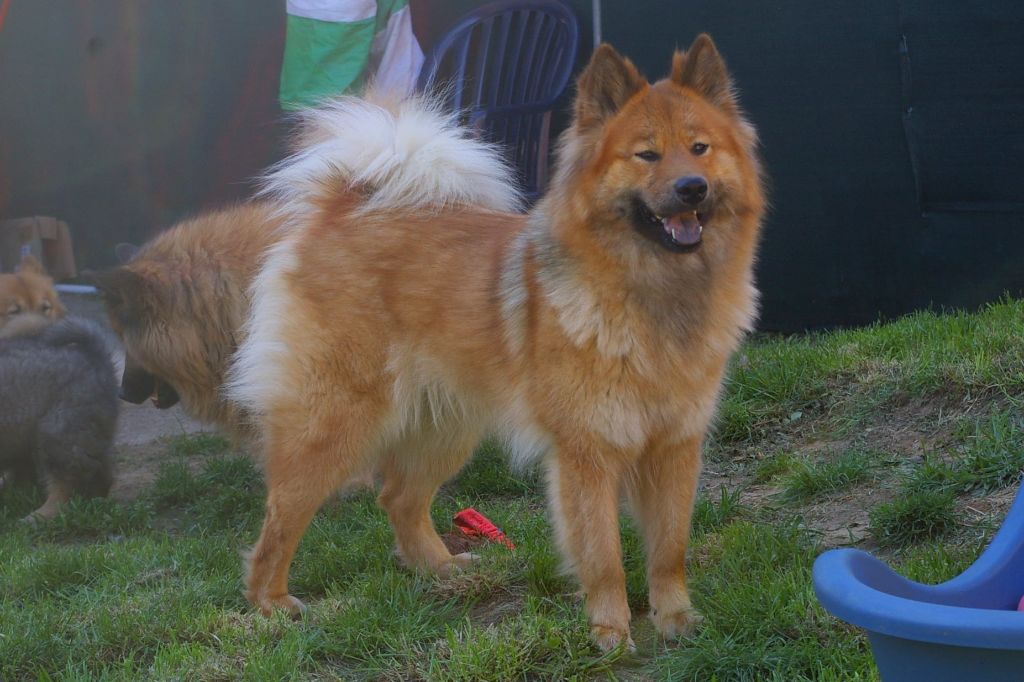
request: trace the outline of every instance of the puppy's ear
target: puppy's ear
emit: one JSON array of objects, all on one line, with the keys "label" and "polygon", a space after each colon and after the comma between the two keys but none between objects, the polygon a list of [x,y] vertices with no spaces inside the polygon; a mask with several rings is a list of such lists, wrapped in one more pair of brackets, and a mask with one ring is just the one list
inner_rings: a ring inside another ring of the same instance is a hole
[{"label": "puppy's ear", "polygon": [[82,273],[83,279],[97,288],[111,317],[126,327],[136,324],[146,315],[152,304],[152,299],[155,294],[153,286],[142,276],[134,271],[122,266],[102,271],[86,271]]},{"label": "puppy's ear", "polygon": [[712,39],[706,34],[700,34],[685,53],[677,51],[673,58],[670,79],[677,84],[693,89],[712,104],[727,111],[735,111],[736,101],[732,81],[725,64]]},{"label": "puppy's ear", "polygon": [[25,254],[22,258],[15,270],[16,273],[35,274],[43,276],[46,276],[46,272],[41,263],[31,254]]},{"label": "puppy's ear", "polygon": [[630,98],[648,85],[631,61],[619,55],[610,45],[603,43],[595,51],[589,63],[577,81],[578,92],[575,107],[575,124],[580,129],[585,129],[600,125],[619,111]]}]

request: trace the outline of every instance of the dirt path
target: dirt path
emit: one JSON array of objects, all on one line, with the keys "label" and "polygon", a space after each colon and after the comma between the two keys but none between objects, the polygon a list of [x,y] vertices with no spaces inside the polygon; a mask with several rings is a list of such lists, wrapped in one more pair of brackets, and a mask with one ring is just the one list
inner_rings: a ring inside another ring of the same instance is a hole
[{"label": "dirt path", "polygon": [[176,437],[210,430],[211,429],[185,415],[178,406],[167,410],[160,410],[147,403],[138,406],[122,402],[114,450],[115,460],[115,482],[110,496],[122,501],[134,499],[141,491],[152,483],[167,457],[168,441]]}]

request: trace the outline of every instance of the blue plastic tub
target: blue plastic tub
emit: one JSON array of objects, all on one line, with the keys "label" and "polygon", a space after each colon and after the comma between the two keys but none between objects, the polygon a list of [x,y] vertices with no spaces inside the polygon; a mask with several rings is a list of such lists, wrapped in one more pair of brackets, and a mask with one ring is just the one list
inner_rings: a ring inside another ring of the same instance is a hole
[{"label": "blue plastic tub", "polygon": [[1024,592],[1024,492],[1022,488],[994,540],[973,565],[956,578],[932,587],[907,580],[865,552],[849,549],[827,551],[817,558],[813,571],[815,592],[823,605],[832,614],[867,631],[879,672],[885,682],[911,681],[942,682],[1019,682],[1024,680],[1024,613],[1015,610]]}]

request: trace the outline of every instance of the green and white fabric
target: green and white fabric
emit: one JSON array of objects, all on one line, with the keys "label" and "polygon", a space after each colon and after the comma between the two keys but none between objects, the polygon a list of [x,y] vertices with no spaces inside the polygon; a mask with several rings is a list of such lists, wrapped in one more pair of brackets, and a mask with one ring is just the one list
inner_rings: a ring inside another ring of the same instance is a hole
[{"label": "green and white fabric", "polygon": [[286,40],[279,95],[283,109],[298,109],[312,105],[322,98],[345,93],[359,93],[371,81],[377,88],[407,95],[413,91],[424,59],[423,53],[413,33],[408,0],[288,0]]}]

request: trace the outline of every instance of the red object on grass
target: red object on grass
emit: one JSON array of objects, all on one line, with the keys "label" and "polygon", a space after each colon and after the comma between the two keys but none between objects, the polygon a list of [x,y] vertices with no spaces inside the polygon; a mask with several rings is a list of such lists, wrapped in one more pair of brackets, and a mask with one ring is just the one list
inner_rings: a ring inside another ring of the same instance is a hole
[{"label": "red object on grass", "polygon": [[490,541],[503,544],[510,549],[515,549],[514,544],[488,519],[473,508],[467,508],[457,513],[453,519],[455,526],[468,536],[481,536]]}]

